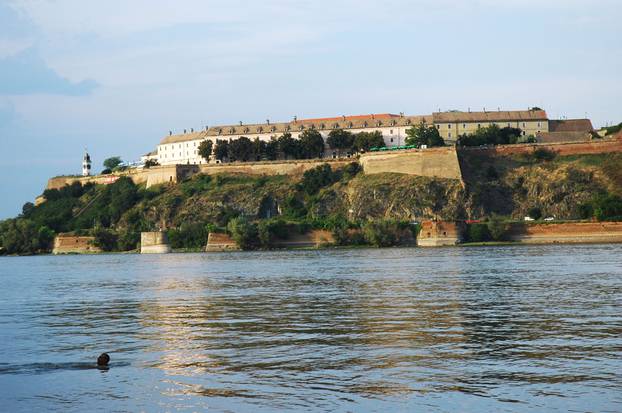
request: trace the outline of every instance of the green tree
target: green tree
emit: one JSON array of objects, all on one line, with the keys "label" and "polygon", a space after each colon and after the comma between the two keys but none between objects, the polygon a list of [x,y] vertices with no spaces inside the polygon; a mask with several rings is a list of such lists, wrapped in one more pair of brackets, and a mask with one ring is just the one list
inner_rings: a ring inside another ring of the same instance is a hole
[{"label": "green tree", "polygon": [[280,151],[285,159],[298,159],[300,156],[300,151],[301,149],[299,140],[293,138],[291,134],[287,132],[282,135],[278,138],[279,151]]},{"label": "green tree", "polygon": [[323,154],[325,145],[324,140],[320,132],[316,130],[312,129],[308,129],[301,133],[299,137],[300,143],[300,155],[303,159],[307,159],[320,158]]},{"label": "green tree", "polygon": [[207,139],[202,141],[199,145],[198,150],[198,154],[207,162],[209,162],[212,155],[213,146],[213,142],[209,139]]},{"label": "green tree", "polygon": [[115,251],[117,248],[117,242],[118,236],[112,231],[104,228],[98,227],[93,231],[94,240],[93,243],[97,247],[104,251]]},{"label": "green tree", "polygon": [[353,148],[358,151],[368,151],[374,147],[378,148],[386,146],[384,139],[380,131],[376,131],[372,132],[360,132],[355,135],[353,143]]},{"label": "green tree", "polygon": [[266,142],[263,154],[267,160],[275,160],[278,158],[279,150],[279,142],[277,138],[273,136],[272,136],[270,140],[271,141]]},{"label": "green tree", "polygon": [[252,156],[254,161],[259,161],[265,158],[267,158],[266,155],[266,150],[267,144],[265,141],[261,140],[258,137],[253,140],[253,154]]},{"label": "green tree", "polygon": [[257,226],[251,222],[244,216],[242,216],[231,219],[227,225],[227,229],[233,239],[240,248],[244,250],[254,249],[257,244]]},{"label": "green tree", "polygon": [[539,220],[542,216],[542,212],[540,208],[536,207],[533,207],[529,209],[528,208],[527,215],[535,220]]},{"label": "green tree", "polygon": [[380,247],[386,247],[396,245],[398,244],[400,237],[400,228],[399,223],[393,220],[388,220],[385,219],[379,220],[368,221],[363,224],[362,229],[365,240],[372,245]]},{"label": "green tree", "polygon": [[243,136],[239,138],[234,140],[229,143],[229,150],[228,152],[229,160],[233,162],[236,161],[240,161],[245,162],[253,159],[254,151],[254,147],[253,143],[248,137]]},{"label": "green tree", "polygon": [[354,137],[351,132],[340,129],[333,129],[329,134],[326,141],[331,149],[336,149],[340,155],[342,150],[346,150],[351,148],[354,142]]},{"label": "green tree", "polygon": [[218,139],[216,143],[214,150],[214,157],[221,162],[223,162],[227,160],[229,155],[229,142],[226,140],[222,140]]},{"label": "green tree", "polygon": [[340,174],[333,171],[329,164],[324,163],[312,169],[305,171],[302,179],[298,186],[299,189],[310,195],[317,193],[321,188],[332,184],[340,179]]},{"label": "green tree", "polygon": [[427,123],[422,122],[421,123],[406,130],[406,137],[405,141],[407,145],[413,145],[419,147],[425,145],[428,147],[444,146],[445,145],[444,141],[440,135],[437,128],[433,126],[427,126]]},{"label": "green tree", "polygon": [[103,164],[106,169],[114,170],[117,166],[119,166],[122,162],[121,158],[118,156],[113,156],[115,157],[111,157],[104,160]]},{"label": "green tree", "polygon": [[487,225],[488,231],[493,241],[499,241],[504,240],[507,234],[509,227],[507,223],[499,216],[494,215],[488,220]]}]

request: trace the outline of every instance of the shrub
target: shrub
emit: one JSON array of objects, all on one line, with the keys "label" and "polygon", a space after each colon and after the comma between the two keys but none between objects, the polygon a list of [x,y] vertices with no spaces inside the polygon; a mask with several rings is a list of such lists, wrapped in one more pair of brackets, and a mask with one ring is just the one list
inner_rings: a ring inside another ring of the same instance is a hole
[{"label": "shrub", "polygon": [[204,247],[207,243],[208,229],[206,225],[202,223],[188,223],[184,222],[179,228],[167,230],[167,234],[171,247],[178,249],[182,248],[187,249],[199,249]]},{"label": "shrub", "polygon": [[117,249],[117,242],[118,238],[116,234],[110,230],[109,230],[100,227],[95,229],[93,233],[94,239],[94,246],[98,247],[104,251],[113,251]]},{"label": "shrub", "polygon": [[276,219],[272,220],[266,220],[260,221],[257,227],[258,235],[258,239],[261,246],[265,248],[269,247],[276,238],[285,239],[289,236],[289,231],[288,226],[286,222],[280,219]]},{"label": "shrub", "polygon": [[542,216],[542,212],[540,208],[536,207],[533,207],[529,209],[528,208],[527,215],[530,217],[536,220],[539,220]]},{"label": "shrub", "polygon": [[320,189],[337,181],[340,177],[338,172],[334,172],[329,164],[322,164],[312,169],[305,171],[302,179],[298,186],[299,189],[310,195],[317,193]]},{"label": "shrub", "polygon": [[382,219],[384,220],[368,221],[362,225],[362,229],[365,240],[372,245],[380,247],[386,247],[395,245],[399,242],[400,234],[400,228],[398,223],[394,220]]},{"label": "shrub", "polygon": [[508,230],[509,229],[507,223],[505,223],[501,217],[494,215],[487,221],[487,228],[490,235],[491,239],[495,241],[499,241],[504,240]]},{"label": "shrub", "polygon": [[490,241],[492,238],[486,224],[474,223],[476,224],[469,224],[467,227],[467,240],[470,242],[483,242]]},{"label": "shrub", "polygon": [[241,249],[246,250],[255,248],[258,242],[257,235],[258,237],[257,226],[249,221],[246,217],[240,216],[229,221],[227,225],[227,229],[232,238]]},{"label": "shrub", "polygon": [[534,151],[532,156],[535,160],[542,161],[550,161],[556,158],[556,153],[550,150],[543,148],[539,148]]}]

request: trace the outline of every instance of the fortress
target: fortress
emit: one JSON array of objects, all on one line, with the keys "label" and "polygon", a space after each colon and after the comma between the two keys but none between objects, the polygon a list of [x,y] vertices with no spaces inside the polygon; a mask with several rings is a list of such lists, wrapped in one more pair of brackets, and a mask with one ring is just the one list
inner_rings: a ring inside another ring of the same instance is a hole
[{"label": "fortress", "polygon": [[[436,127],[447,144],[452,145],[460,135],[473,133],[479,128],[495,124],[501,128],[508,127],[520,129],[523,136],[533,136],[540,142],[573,141],[589,140],[589,135],[593,130],[590,119],[549,120],[545,111],[538,108],[528,110],[465,112],[456,111],[431,113],[431,115],[377,114],[308,119],[295,119],[290,122],[251,124],[226,125],[210,127],[206,126],[203,130],[197,131],[191,129],[181,134],[171,134],[163,138],[155,150],[141,157],[144,163],[148,160],[157,161],[160,165],[191,164],[201,165],[207,162],[198,153],[198,146],[205,140],[211,140],[214,144],[219,140],[233,140],[244,137],[254,140],[268,141],[287,132],[295,139],[306,130],[318,130],[325,140],[331,130],[341,129],[349,131],[354,134],[361,132],[380,132],[387,148],[403,146],[407,137],[406,130],[421,123]],[[324,157],[332,158],[337,157],[338,153],[325,146]]]}]

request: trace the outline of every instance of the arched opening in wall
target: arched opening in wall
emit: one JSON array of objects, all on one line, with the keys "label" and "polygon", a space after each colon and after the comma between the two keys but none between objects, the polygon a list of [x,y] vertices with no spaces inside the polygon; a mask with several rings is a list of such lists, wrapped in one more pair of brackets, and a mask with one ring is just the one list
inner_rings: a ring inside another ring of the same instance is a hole
[{"label": "arched opening in wall", "polygon": [[172,182],[173,181],[173,177],[171,175],[169,178],[169,182]]},{"label": "arched opening in wall", "polygon": [[446,236],[448,234],[445,232],[443,232],[443,236]]}]

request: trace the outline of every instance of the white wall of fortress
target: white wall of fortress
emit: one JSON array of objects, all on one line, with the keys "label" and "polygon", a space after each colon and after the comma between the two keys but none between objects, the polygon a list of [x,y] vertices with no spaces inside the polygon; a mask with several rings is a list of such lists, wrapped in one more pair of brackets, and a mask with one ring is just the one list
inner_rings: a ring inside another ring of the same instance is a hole
[{"label": "white wall of fortress", "polygon": [[[278,136],[273,133],[247,133],[245,134],[236,134],[230,135],[205,137],[181,142],[161,144],[157,146],[157,157],[158,161],[161,165],[182,164],[205,164],[206,162],[198,153],[198,147],[202,141],[209,139],[215,144],[217,140],[234,140],[244,136],[252,140],[258,138],[263,141],[268,142],[273,137]],[[410,126],[406,127],[400,126],[387,126],[385,127],[375,127],[352,129],[345,129],[354,134],[361,132],[370,132],[381,131],[386,147],[392,147],[405,145],[406,131]],[[330,158],[336,156],[330,148],[326,145],[324,156]],[[326,140],[331,130],[319,130],[322,137]],[[292,138],[298,139],[302,131],[291,131]]]}]

